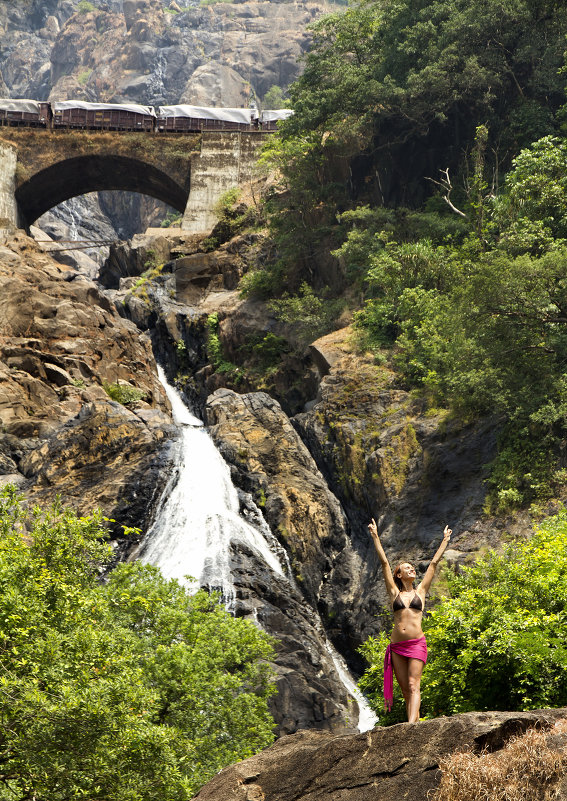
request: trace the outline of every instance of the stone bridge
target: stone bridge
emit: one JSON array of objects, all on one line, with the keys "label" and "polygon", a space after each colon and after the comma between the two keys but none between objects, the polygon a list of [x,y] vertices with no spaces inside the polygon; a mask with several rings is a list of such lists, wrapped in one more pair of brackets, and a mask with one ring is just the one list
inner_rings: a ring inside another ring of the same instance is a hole
[{"label": "stone bridge", "polygon": [[120,190],[144,193],[165,202],[183,214],[182,228],[189,232],[198,233],[210,230],[216,221],[213,208],[219,197],[230,188],[250,182],[254,178],[259,150],[268,134],[260,132],[206,132],[191,134],[174,134],[131,132],[103,132],[78,130],[52,131],[40,129],[0,128],[0,227],[27,227],[49,209],[70,198],[90,192],[104,190]]}]

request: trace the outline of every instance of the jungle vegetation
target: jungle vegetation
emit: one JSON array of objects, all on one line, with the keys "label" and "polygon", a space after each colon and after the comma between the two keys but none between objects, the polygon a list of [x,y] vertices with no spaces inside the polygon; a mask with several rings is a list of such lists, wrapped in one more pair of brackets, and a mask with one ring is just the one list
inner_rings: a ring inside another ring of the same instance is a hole
[{"label": "jungle vegetation", "polygon": [[82,518],[57,503],[45,511],[26,508],[13,486],[0,492],[0,722],[0,800],[60,801],[77,798],[123,801],[181,801],[192,798],[199,788],[224,766],[253,754],[273,741],[273,723],[266,702],[274,690],[268,660],[272,655],[271,639],[251,623],[230,617],[218,597],[201,591],[191,596],[176,580],[166,580],[155,567],[124,562],[108,572],[113,549],[104,542],[105,522],[99,512]]},{"label": "jungle vegetation", "polygon": [[565,61],[567,6],[557,0],[361,0],[313,24],[313,46],[305,61],[305,71],[288,92],[295,112],[269,144],[264,158],[281,174],[280,186],[265,203],[277,255],[245,278],[243,292],[281,304],[299,324],[318,298],[363,296],[355,317],[361,347],[372,350],[396,370],[400,385],[417,393],[432,408],[446,407],[467,420],[492,414],[501,430],[499,451],[491,470],[489,510],[502,512],[518,506],[543,503],[565,483],[567,387],[567,247]]}]

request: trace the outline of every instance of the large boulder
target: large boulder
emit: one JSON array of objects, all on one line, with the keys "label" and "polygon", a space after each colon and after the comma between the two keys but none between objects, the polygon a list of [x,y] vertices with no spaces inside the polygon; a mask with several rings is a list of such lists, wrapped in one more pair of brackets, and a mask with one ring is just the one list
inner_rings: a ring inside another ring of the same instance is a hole
[{"label": "large boulder", "polygon": [[[567,708],[520,713],[502,712],[469,713],[447,718],[443,717],[417,724],[400,724],[353,736],[335,736],[326,732],[304,731],[280,739],[271,747],[257,755],[223,770],[201,789],[194,801],[400,801],[405,798],[414,801],[427,801],[432,791],[440,784],[439,762],[457,749],[479,751],[484,748],[490,751],[500,750],[511,736],[520,735],[533,726],[547,726],[567,716]],[[549,737],[549,747],[564,753],[566,736]],[[560,787],[559,799],[567,798],[567,788]]]}]

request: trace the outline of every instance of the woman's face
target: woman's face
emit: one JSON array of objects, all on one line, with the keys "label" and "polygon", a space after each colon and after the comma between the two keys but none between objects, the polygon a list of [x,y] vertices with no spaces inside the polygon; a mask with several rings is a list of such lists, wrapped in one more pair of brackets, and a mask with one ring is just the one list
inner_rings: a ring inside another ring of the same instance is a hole
[{"label": "woman's face", "polygon": [[409,563],[401,563],[398,568],[396,574],[402,581],[411,581],[415,580],[416,576],[416,572],[414,567]]}]

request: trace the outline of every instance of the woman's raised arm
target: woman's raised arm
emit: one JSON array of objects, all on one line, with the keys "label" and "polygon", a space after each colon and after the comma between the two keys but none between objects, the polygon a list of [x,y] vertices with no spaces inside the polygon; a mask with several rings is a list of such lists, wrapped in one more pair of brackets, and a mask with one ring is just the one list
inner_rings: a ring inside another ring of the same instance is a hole
[{"label": "woman's raised arm", "polygon": [[452,531],[446,524],[443,534],[443,538],[442,542],[437,550],[426,571],[423,579],[417,589],[422,591],[426,594],[429,590],[431,584],[435,575],[435,572],[438,564],[449,543]]},{"label": "woman's raised arm", "polygon": [[395,584],[390,566],[379,537],[376,523],[373,518],[368,526],[368,528],[381,563],[385,583],[392,600],[396,597],[399,591]]}]

